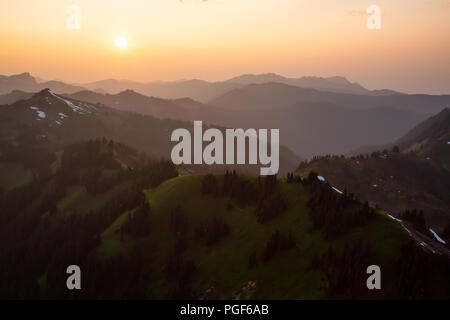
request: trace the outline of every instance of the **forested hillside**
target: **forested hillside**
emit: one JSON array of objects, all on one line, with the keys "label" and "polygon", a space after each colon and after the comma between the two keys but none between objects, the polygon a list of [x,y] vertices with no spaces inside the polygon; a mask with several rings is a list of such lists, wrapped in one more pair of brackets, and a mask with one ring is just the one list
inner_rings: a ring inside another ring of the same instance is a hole
[{"label": "forested hillside", "polygon": [[[223,175],[178,176],[176,169],[171,163],[152,160],[135,152],[130,148],[106,139],[73,144],[39,162],[42,169],[27,184],[3,193],[0,202],[0,243],[5,244],[0,252],[0,297],[5,298],[95,298],[207,299],[230,298],[242,299],[381,298],[443,298],[449,295],[449,262],[447,258],[424,251],[399,224],[381,212],[361,203],[351,194],[340,194],[312,174],[303,180],[290,174],[285,181],[273,176],[254,178],[227,172]],[[74,292],[66,289],[66,267],[73,264],[80,265],[83,275],[82,290]],[[379,265],[383,273],[383,290],[369,291],[366,286],[366,267],[373,264]]]}]

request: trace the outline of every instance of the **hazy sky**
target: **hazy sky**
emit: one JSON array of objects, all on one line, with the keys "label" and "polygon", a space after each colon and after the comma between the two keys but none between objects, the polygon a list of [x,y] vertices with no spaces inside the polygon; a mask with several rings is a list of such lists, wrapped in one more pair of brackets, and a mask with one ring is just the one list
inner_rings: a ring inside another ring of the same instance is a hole
[{"label": "hazy sky", "polygon": [[[344,0],[83,0],[0,0],[0,74],[12,74],[26,71],[46,79],[60,79],[70,82],[82,82],[110,78],[131,79],[141,81],[188,79],[222,80],[239,74],[273,72],[292,77],[307,75],[324,76],[342,75],[371,89],[389,88],[409,92],[450,93],[450,0],[374,0],[366,1]],[[381,30],[370,30],[365,26],[369,15],[364,11],[371,3],[381,7]],[[65,11],[71,3],[81,7],[81,29],[69,30],[66,25],[69,14]],[[114,43],[119,34],[128,40],[128,48],[120,49]]]}]

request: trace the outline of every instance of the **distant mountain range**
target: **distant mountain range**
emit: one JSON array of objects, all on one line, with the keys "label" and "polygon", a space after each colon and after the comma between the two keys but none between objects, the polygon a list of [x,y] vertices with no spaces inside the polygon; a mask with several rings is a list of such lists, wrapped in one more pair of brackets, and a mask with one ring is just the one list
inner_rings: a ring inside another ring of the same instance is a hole
[{"label": "distant mountain range", "polygon": [[94,103],[100,103],[120,110],[154,116],[162,119],[167,118],[181,120],[201,120],[203,115],[211,111],[211,107],[191,99],[192,98],[166,99],[145,96],[134,91],[130,90],[123,91],[117,94],[103,94],[86,90],[72,94],[64,95],[73,99]]},{"label": "distant mountain range", "polygon": [[[245,75],[222,82],[213,83],[197,80],[174,82],[161,82],[145,84],[129,81],[108,80],[82,85],[93,89],[87,90],[79,86],[64,85],[56,82],[47,82],[39,83],[27,73],[19,76],[3,77],[4,82],[13,81],[18,88],[7,94],[0,95],[0,103],[7,104],[30,97],[33,88],[49,85],[53,92],[62,94],[69,98],[92,103],[100,103],[116,109],[154,116],[161,119],[190,120],[201,120],[209,124],[229,127],[258,128],[281,128],[281,142],[303,157],[331,154],[346,154],[362,146],[386,144],[402,136],[415,125],[450,105],[450,95],[398,94],[388,90],[381,94],[369,91],[340,77],[326,78],[305,77],[296,79],[285,78],[275,74],[255,75]],[[344,91],[343,87],[360,94],[334,92],[330,91]],[[103,92],[110,90],[115,91],[125,88],[125,90],[112,94]],[[326,91],[298,86],[315,86]],[[156,93],[152,96],[146,96],[141,92]],[[127,89],[133,86],[136,90]]]},{"label": "distant mountain range", "polygon": [[[252,84],[238,89],[234,89],[209,102],[210,105],[231,111],[219,119],[221,124],[235,126],[280,127],[284,135],[284,143],[298,153],[306,157],[318,155],[347,153],[361,145],[368,145],[362,141],[371,141],[376,145],[375,141],[393,141],[404,134],[415,125],[450,105],[450,95],[439,96],[394,94],[385,96],[358,95],[328,92],[309,89],[273,82],[274,83]],[[237,112],[239,117],[233,116]]]},{"label": "distant mountain range", "polygon": [[302,102],[303,103],[325,102],[330,104],[341,105],[357,109],[366,109],[380,107],[385,107],[418,112],[428,114],[432,114],[450,105],[450,95],[399,94],[395,94],[379,96],[361,95],[321,91],[316,89],[306,88],[302,88],[277,82],[259,84],[251,84],[241,88],[231,90],[224,94],[208,102],[216,106],[230,108],[237,110],[244,108],[262,109],[273,108],[277,108]]},{"label": "distant mountain range", "polygon": [[[21,75],[1,78],[0,111],[0,281],[0,299],[236,299],[448,299],[450,290],[450,223],[450,108],[450,96],[409,95],[384,92],[371,92],[342,78],[286,79],[275,75],[243,76],[216,84],[195,80],[183,82],[153,84],[152,89],[174,97],[141,94],[150,87],[120,89],[121,81],[111,80],[118,92],[107,93],[103,83],[92,83],[92,89]],[[259,166],[176,166],[168,159],[174,143],[170,141],[171,132],[179,127],[191,130],[194,118],[223,131],[225,127],[280,128],[280,170],[278,176],[254,177],[245,174],[259,174]],[[81,266],[84,281],[82,290],[67,290],[67,265]],[[367,286],[367,265],[382,266],[382,290],[369,290]],[[369,155],[339,156],[362,145],[382,145]],[[298,87],[298,83],[320,85],[322,89]],[[198,95],[201,99],[178,95],[186,92]],[[296,153],[313,159],[303,162]],[[342,89],[360,92],[335,92]],[[141,85],[130,81],[127,86]],[[44,85],[51,87],[35,92]]]},{"label": "distant mountain range", "polygon": [[327,78],[315,77],[287,78],[273,73],[255,75],[251,74],[238,76],[222,82],[209,82],[197,79],[180,81],[166,82],[157,82],[143,83],[126,80],[118,80],[112,79],[89,83],[80,84],[80,86],[93,90],[101,88],[111,93],[118,93],[125,90],[130,89],[145,95],[157,96],[162,98],[173,99],[184,97],[188,97],[203,102],[207,102],[233,89],[241,88],[250,84],[261,84],[273,82],[330,92],[364,95],[382,95],[399,94],[390,90],[378,90],[372,91],[365,88],[357,83],[352,83],[343,77],[331,77]]},{"label": "distant mountain range", "polygon": [[28,99],[34,95],[36,93],[32,92],[26,92],[19,90],[14,90],[9,93],[0,95],[0,105],[11,104],[23,99],[23,100]]},{"label": "distant mountain range", "polygon": [[[169,159],[172,148],[175,143],[171,141],[171,133],[178,128],[186,128],[192,131],[193,127],[192,122],[167,119],[160,119],[153,116],[139,114],[135,112],[128,112],[114,109],[97,102],[93,103],[82,101],[56,94],[52,90],[44,89],[25,100],[21,100],[9,105],[0,106],[0,153],[8,153],[9,149],[19,145],[28,146],[41,145],[48,149],[54,150],[73,142],[104,137],[129,145],[140,152],[145,152],[149,155],[158,158]],[[296,154],[285,147],[280,145],[280,176],[296,167],[300,159]],[[157,105],[156,110],[164,110],[160,108],[165,106],[169,109],[176,106],[181,113],[181,105],[187,108],[194,108],[188,101],[180,102],[180,106],[173,102],[137,95],[141,99]],[[260,168],[256,166],[241,166],[242,172],[254,174]],[[121,95],[127,100],[130,94],[134,96],[133,92],[125,92]],[[212,170],[224,171],[227,166],[218,166]]]},{"label": "distant mountain range", "polygon": [[[120,110],[130,111],[162,118],[168,118],[180,120],[202,120],[208,124],[230,127],[280,128],[282,142],[300,155],[308,157],[322,154],[345,153],[361,145],[383,141],[390,141],[401,135],[413,126],[427,117],[430,111],[425,110],[421,113],[415,111],[419,106],[410,111],[408,102],[395,103],[395,98],[391,99],[396,108],[389,107],[391,101],[379,105],[370,101],[371,97],[365,96],[367,102],[363,108],[357,108],[352,95],[326,93],[311,89],[305,89],[277,83],[250,85],[214,100],[207,105],[188,98],[170,100],[144,96],[136,92],[129,90],[113,95],[84,91],[65,96],[75,99],[92,103],[101,103]],[[427,107],[434,111],[439,104],[430,102]],[[336,101],[340,104],[332,103],[330,95],[336,95]]]},{"label": "distant mountain range", "polygon": [[310,88],[322,91],[363,95],[382,95],[399,94],[390,90],[369,90],[357,83],[352,83],[344,77],[330,77],[326,78],[320,77],[287,78],[273,73],[253,75],[249,74],[238,76],[225,81],[217,82],[210,82],[196,79],[188,80],[163,82],[163,81],[145,83],[136,81],[126,80],[107,79],[88,83],[76,84],[68,84],[61,81],[47,81],[37,77],[33,78],[28,72],[16,75],[8,76],[0,76],[0,94],[10,93],[13,90],[20,90],[30,92],[35,92],[47,87],[58,93],[72,93],[88,89],[95,92],[115,94],[127,90],[133,90],[144,95],[170,99],[175,99],[187,97],[203,102],[209,101],[223,94],[232,89],[240,88],[250,84],[260,84],[274,82],[305,88]]},{"label": "distant mountain range", "polygon": [[14,90],[18,90],[28,92],[37,92],[46,88],[51,88],[54,92],[59,93],[73,93],[84,89],[83,87],[67,84],[63,82],[59,81],[48,81],[40,82],[30,75],[27,71],[26,73],[8,76],[0,75],[0,94],[7,94]]},{"label": "distant mountain range", "polygon": [[345,78],[340,76],[330,77],[313,77],[287,78],[274,73],[258,74],[260,75],[249,74],[243,75],[229,79],[225,82],[231,83],[235,83],[243,85],[256,84],[261,84],[273,82],[306,88],[310,88],[322,91],[341,93],[346,93],[360,95],[383,95],[398,94],[400,93],[390,90],[369,90],[357,83],[352,83]]},{"label": "distant mountain range", "polygon": [[209,82],[195,79],[193,80],[166,82],[159,82],[141,83],[132,81],[109,79],[90,83],[86,83],[79,85],[90,90],[95,90],[100,88],[112,94],[116,94],[123,91],[129,90],[133,90],[141,94],[149,96],[154,96],[167,99],[176,99],[188,97],[201,102],[206,102],[234,88],[240,87],[242,85],[225,82]]}]

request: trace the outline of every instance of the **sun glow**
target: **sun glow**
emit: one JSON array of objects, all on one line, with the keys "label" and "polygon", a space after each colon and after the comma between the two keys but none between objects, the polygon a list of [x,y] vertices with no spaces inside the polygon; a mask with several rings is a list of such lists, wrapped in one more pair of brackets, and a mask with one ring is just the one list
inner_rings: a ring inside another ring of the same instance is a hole
[{"label": "sun glow", "polygon": [[122,36],[118,36],[117,38],[116,36],[115,42],[116,46],[121,49],[125,49],[127,47],[128,43],[127,39],[126,38]]}]

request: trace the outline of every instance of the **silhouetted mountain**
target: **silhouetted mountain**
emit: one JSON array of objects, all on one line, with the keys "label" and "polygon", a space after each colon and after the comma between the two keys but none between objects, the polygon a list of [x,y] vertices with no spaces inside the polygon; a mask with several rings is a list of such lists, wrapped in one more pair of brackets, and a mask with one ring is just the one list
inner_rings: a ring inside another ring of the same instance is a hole
[{"label": "silhouetted mountain", "polygon": [[450,95],[431,95],[415,94],[411,95],[403,94],[375,96],[359,95],[328,92],[313,89],[301,88],[295,86],[278,83],[265,83],[263,84],[253,84],[232,90],[210,101],[210,104],[217,106],[231,109],[254,108],[276,108],[291,105],[300,102],[322,102],[360,109],[366,109],[378,107],[396,108],[401,110],[414,111],[430,115],[435,113],[450,105]]},{"label": "silhouetted mountain", "polygon": [[6,76],[0,75],[0,93],[4,94],[9,93],[14,90],[21,90],[31,92],[35,91],[35,86],[36,88],[37,83],[33,77],[28,73],[23,73],[21,74]]},{"label": "silhouetted mountain", "polygon": [[251,74],[245,74],[231,78],[225,81],[226,82],[234,83],[239,84],[245,86],[245,85],[254,84],[259,84],[271,82],[275,82],[284,83],[289,80],[289,79],[274,73],[268,73],[264,74],[257,74],[259,75]]},{"label": "silhouetted mountain", "polygon": [[10,76],[0,76],[0,93],[8,93],[15,89],[31,92],[35,92],[47,87],[58,93],[72,93],[88,89],[97,92],[115,94],[128,90],[132,90],[147,96],[154,96],[167,99],[175,99],[188,97],[201,102],[206,102],[216,98],[225,93],[233,89],[240,88],[250,84],[261,84],[274,82],[306,88],[311,88],[323,91],[357,94],[362,95],[387,95],[398,94],[390,90],[375,90],[371,91],[356,83],[352,83],[343,77],[331,77],[327,78],[313,77],[287,78],[276,74],[246,75],[239,76],[222,82],[209,82],[197,79],[177,81],[160,81],[144,83],[135,81],[125,80],[108,79],[77,85],[73,85],[67,84],[61,81],[48,81],[38,78],[34,78],[28,72],[23,74]]},{"label": "silhouetted mountain", "polygon": [[142,83],[134,81],[109,79],[80,85],[91,90],[98,88],[102,88],[110,93],[117,93],[130,89],[148,96],[155,96],[168,99],[173,99],[187,97],[203,102],[209,101],[227,92],[232,89],[239,88],[252,84],[261,84],[273,82],[306,88],[310,88],[323,91],[364,95],[385,95],[398,94],[397,92],[389,90],[377,90],[371,91],[356,83],[352,83],[343,77],[331,77],[327,78],[313,77],[288,78],[272,73],[256,75],[249,74],[238,76],[222,82],[209,82],[197,79],[167,82],[156,82]]},{"label": "silhouetted mountain", "polygon": [[[169,118],[181,120],[202,120],[206,123],[230,127],[281,128],[281,142],[288,146],[297,153],[309,157],[317,155],[346,153],[362,145],[378,145],[387,143],[396,139],[427,117],[450,104],[450,96],[440,96],[396,94],[375,96],[371,95],[359,95],[327,92],[279,83],[271,83],[253,84],[230,90],[206,105],[187,97],[189,92],[199,94],[208,88],[225,89],[225,86],[243,86],[232,82],[227,82],[211,84],[200,80],[170,83],[152,83],[150,87],[159,87],[161,95],[182,91],[184,98],[174,99],[165,99],[145,96],[131,90],[126,90],[114,95],[83,91],[69,96],[76,99],[93,103],[101,103],[117,109],[151,115],[160,118]],[[276,74],[264,76],[243,76],[249,81],[280,80]],[[138,82],[107,80],[104,82],[121,86],[141,85]],[[345,79],[331,78],[327,80],[337,83],[346,83]],[[102,83],[93,83],[93,87],[97,88]],[[31,78],[25,75],[21,81]],[[147,84],[140,87],[141,91],[146,88]]]},{"label": "silhouetted mountain", "polygon": [[103,89],[106,93],[110,93],[114,94],[130,89],[134,90],[138,89],[139,90],[143,88],[143,84],[135,81],[110,79],[103,80],[82,84],[83,87],[90,90]]},{"label": "silhouetted mountain", "polygon": [[167,118],[179,120],[201,120],[201,115],[208,111],[211,107],[204,105],[189,98],[183,98],[174,100],[170,100],[153,97],[147,97],[131,90],[126,90],[114,95],[97,93],[90,91],[81,91],[67,96],[77,100],[93,103],[100,103],[116,109],[148,115],[160,118]]},{"label": "silhouetted mountain", "polygon": [[79,92],[80,90],[84,90],[84,88],[79,86],[70,85],[60,81],[48,81],[46,82],[38,83],[37,90],[42,90],[46,88],[50,88],[53,92],[60,94],[65,93],[69,93]]},{"label": "silhouetted mountain", "polygon": [[18,101],[24,99],[22,100],[28,99],[33,96],[34,93],[26,92],[19,90],[14,90],[7,94],[0,95],[0,105],[9,104],[11,104]]},{"label": "silhouetted mountain", "polygon": [[237,84],[220,82],[208,82],[201,80],[192,80],[168,82],[164,82],[160,81],[156,82],[142,83],[126,80],[120,80],[110,79],[90,83],[82,84],[82,86],[91,90],[100,88],[112,94],[116,94],[129,89],[148,96],[155,96],[167,99],[176,99],[188,97],[203,102],[208,101],[238,86]]},{"label": "silhouetted mountain", "polygon": [[252,85],[240,90],[233,90],[227,95],[229,103],[220,103],[221,107],[203,104],[189,98],[185,98],[169,100],[145,96],[130,90],[125,91],[115,95],[94,93],[89,91],[83,91],[68,96],[75,99],[92,103],[101,103],[113,108],[163,118],[169,118],[179,120],[202,120],[206,123],[230,127],[281,128],[281,142],[287,145],[298,154],[309,156],[334,153],[344,153],[361,145],[389,141],[399,136],[425,118],[424,114],[400,110],[390,107],[357,108],[350,101],[351,108],[344,104],[339,105],[329,102],[322,102],[321,99],[331,101],[333,97],[326,97],[334,94],[275,83],[270,84]]},{"label": "silhouetted mountain", "polygon": [[324,91],[332,92],[356,94],[369,95],[373,94],[375,95],[383,93],[388,95],[388,91],[371,91],[356,83],[351,83],[344,77],[330,77],[326,78],[320,77],[312,77],[290,78],[285,77],[272,73],[267,74],[258,74],[260,75],[249,74],[243,75],[227,80],[227,82],[238,83],[242,85],[259,84],[274,82],[296,86],[305,88],[309,88]]},{"label": "silhouetted mountain", "polygon": [[36,92],[41,90],[45,88],[49,88],[58,93],[73,93],[84,89],[83,87],[75,86],[59,81],[51,81],[39,82],[33,77],[28,73],[22,73],[22,74],[7,76],[0,75],[0,94],[6,94],[12,92],[10,91],[19,90],[27,92]]},{"label": "silhouetted mountain", "polygon": [[[362,96],[324,92],[277,83],[268,83],[250,85],[243,88],[233,90],[210,102],[210,104],[230,111],[229,114],[221,117],[219,124],[233,126],[277,127],[281,129],[283,143],[298,153],[308,157],[317,155],[346,153],[360,145],[365,145],[364,141],[391,141],[399,137],[443,105],[450,102],[450,96],[426,96],[419,98],[417,102],[415,96],[402,95],[382,96]],[[233,117],[233,113],[239,113],[239,117]]]},{"label": "silhouetted mountain", "polygon": [[[180,121],[166,119],[162,120],[152,116],[147,116],[132,112],[127,112],[111,108],[99,103],[92,103],[81,101],[55,94],[50,90],[46,89],[35,94],[29,100],[22,100],[10,105],[0,106],[0,135],[2,139],[0,146],[4,152],[19,145],[31,146],[35,144],[41,144],[52,150],[77,141],[105,137],[130,146],[153,157],[169,159],[172,148],[175,143],[171,141],[171,133],[178,128],[186,128],[192,131],[193,126],[192,122]],[[280,145],[280,175],[294,168],[300,160],[294,153]],[[119,99],[129,100],[130,97],[152,102],[165,103],[164,100],[142,96],[130,91],[118,95]],[[258,165],[239,166],[242,172],[254,174],[260,170]],[[228,166],[212,166],[206,171],[224,171]],[[84,95],[95,96],[100,94],[84,92]],[[192,104],[191,100],[182,100],[183,103],[187,101]],[[174,107],[171,103],[166,107]]]},{"label": "silhouetted mountain", "polygon": [[372,89],[371,94],[376,96],[391,95],[396,95],[405,94],[403,93],[392,90],[386,89],[381,89],[379,90],[373,90]]},{"label": "silhouetted mountain", "polygon": [[27,139],[36,140],[42,139],[46,145],[59,146],[78,141],[101,137],[105,137],[120,142],[126,143],[139,150],[158,157],[170,157],[170,133],[176,128],[186,126],[186,123],[170,120],[160,120],[156,118],[117,110],[98,104],[93,104],[63,97],[54,93],[50,90],[43,90],[27,100],[17,102],[11,105],[0,107],[0,117],[2,137],[13,142],[21,139],[25,136],[30,135]]}]

